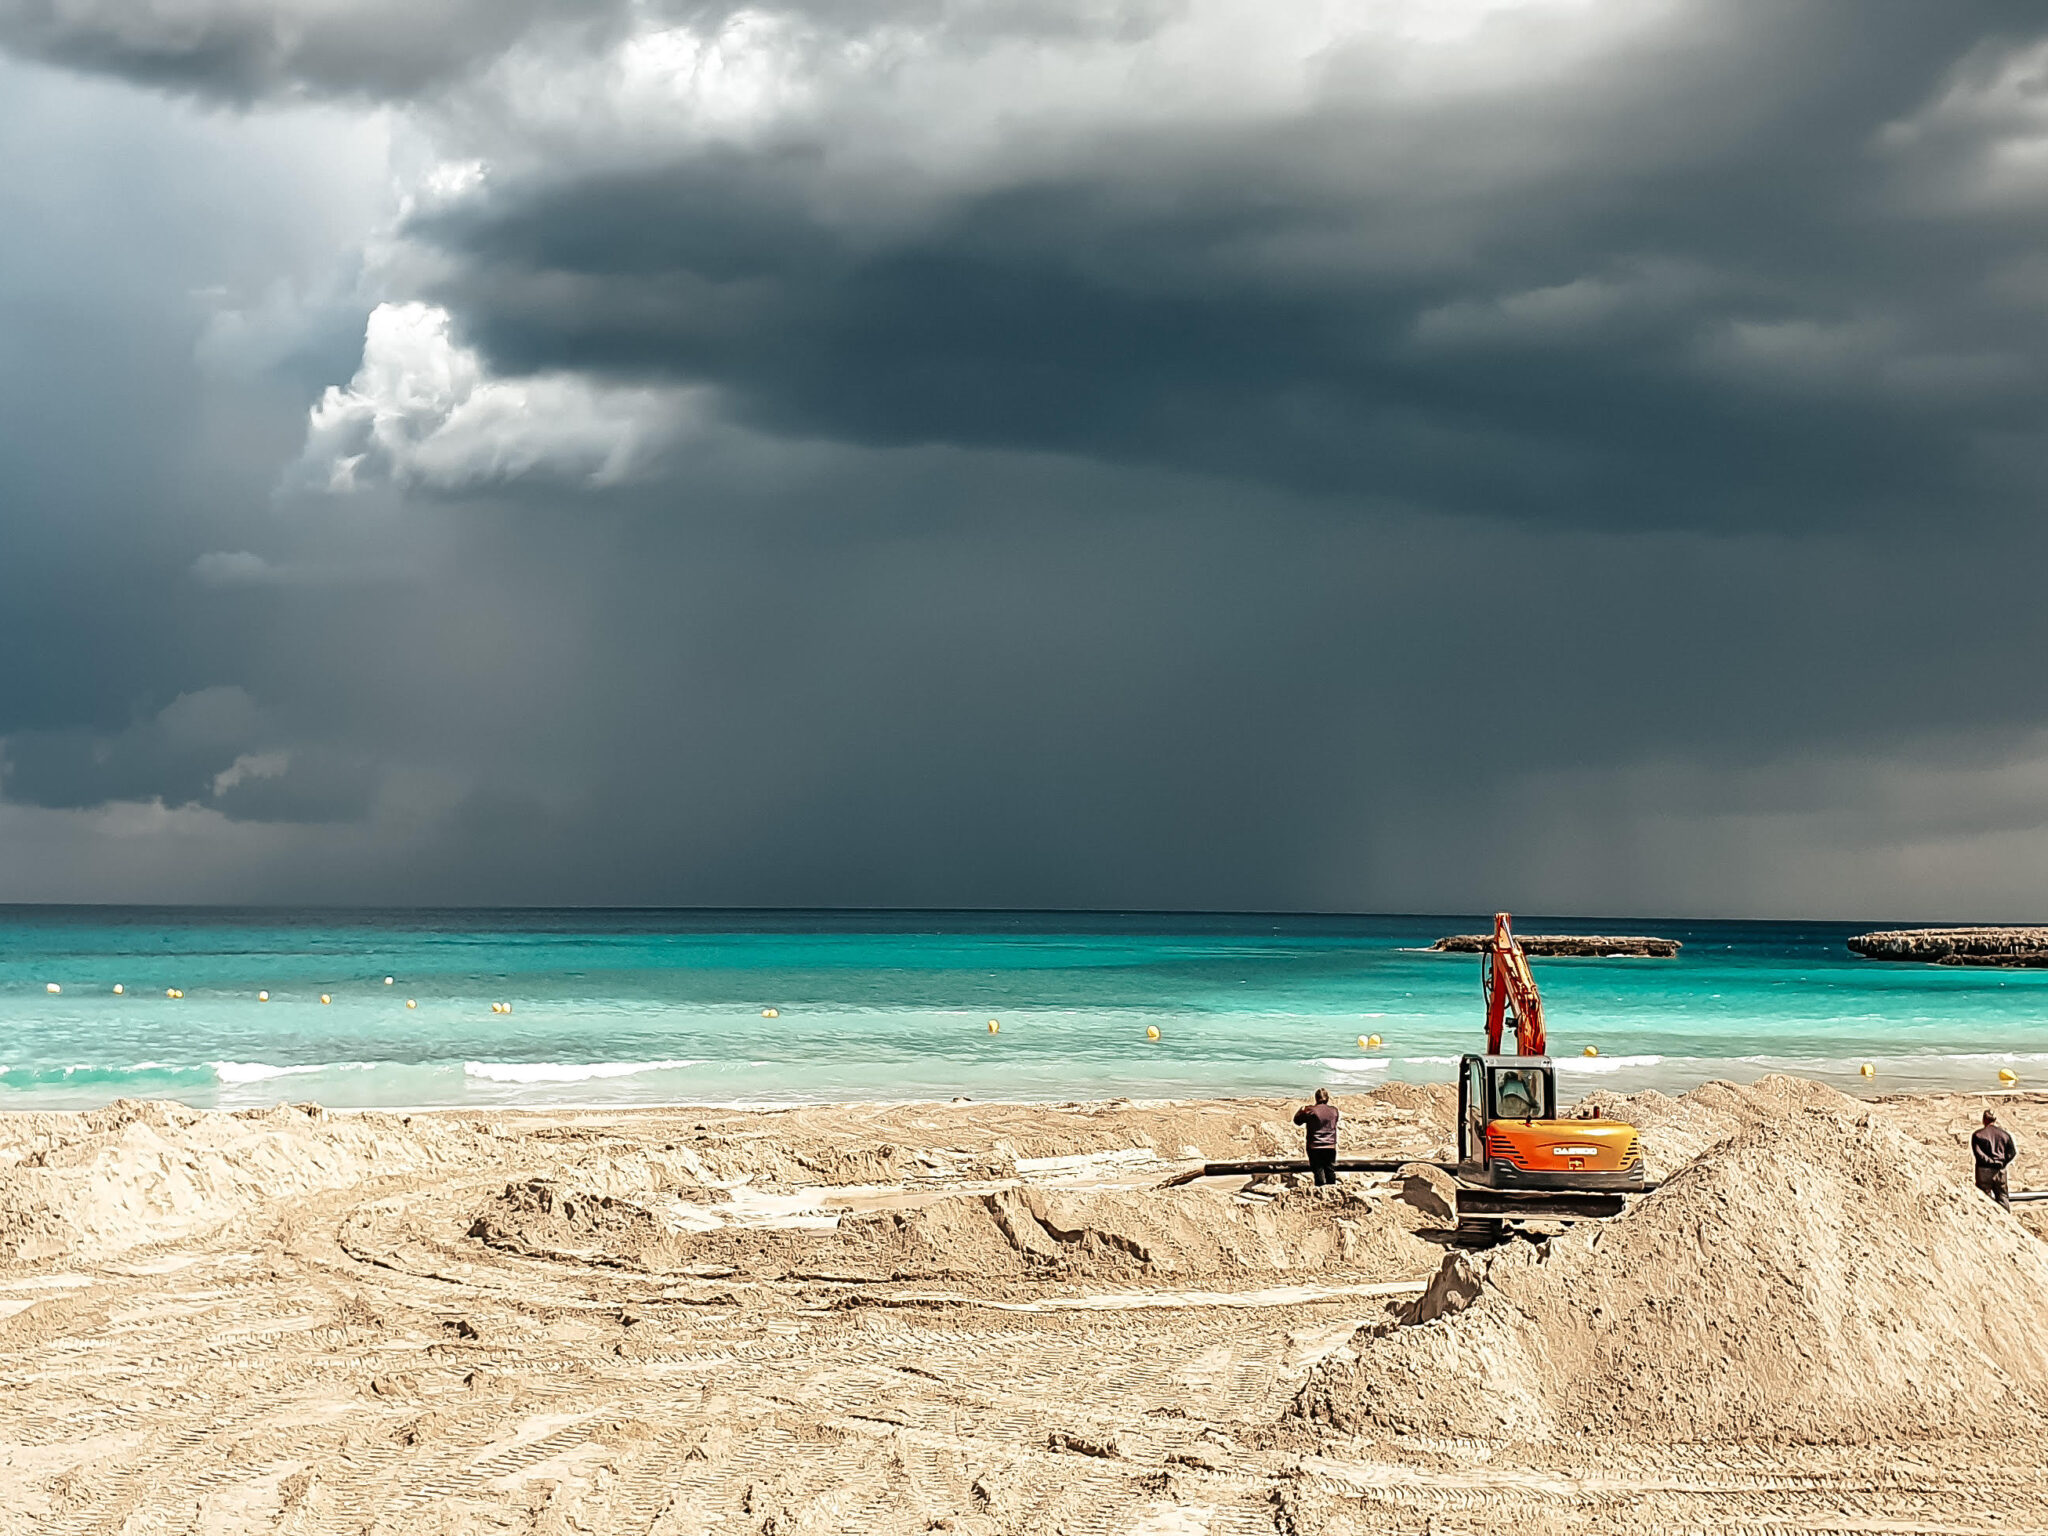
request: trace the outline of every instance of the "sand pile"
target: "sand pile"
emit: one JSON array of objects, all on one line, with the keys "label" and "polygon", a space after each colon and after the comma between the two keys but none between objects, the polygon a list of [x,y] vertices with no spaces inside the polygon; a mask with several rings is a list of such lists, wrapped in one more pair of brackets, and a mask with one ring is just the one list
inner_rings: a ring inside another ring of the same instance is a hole
[{"label": "sand pile", "polygon": [[271,1202],[449,1164],[474,1137],[450,1127],[408,1127],[400,1117],[372,1114],[333,1117],[316,1108],[279,1107],[233,1114],[192,1110],[165,1103],[119,1101],[89,1114],[28,1114],[0,1122],[0,1262],[105,1258],[141,1245],[184,1239],[216,1229]]},{"label": "sand pile", "polygon": [[1359,1335],[1355,1363],[1320,1366],[1289,1412],[1355,1434],[1413,1432],[1533,1441],[1585,1434],[1675,1441],[1785,1439],[1826,1443],[2008,1433],[2016,1417],[2032,1421],[2048,1408],[2048,1249],[1906,1135],[1879,1118],[1808,1110],[1748,1128],[1679,1172],[1627,1215],[1603,1226],[1584,1225],[1543,1246],[1521,1244],[1449,1262],[1407,1323]]},{"label": "sand pile", "polygon": [[828,1273],[883,1279],[1048,1280],[1312,1273],[1342,1269],[1420,1275],[1434,1267],[1439,1251],[1412,1234],[1429,1219],[1401,1202],[1337,1192],[1294,1191],[1269,1203],[1246,1204],[1214,1190],[1060,1191],[1018,1187],[983,1194],[940,1196],[907,1208],[819,1216],[811,1226],[721,1225],[711,1230],[684,1230],[659,1202],[635,1202],[537,1180],[515,1183],[474,1215],[469,1235],[498,1249],[662,1272],[718,1266],[753,1275]]},{"label": "sand pile", "polygon": [[1623,1120],[1640,1128],[1646,1176],[1655,1182],[1669,1176],[1708,1149],[1750,1127],[1775,1121],[1805,1109],[1824,1109],[1852,1115],[1868,1112],[1867,1107],[1820,1083],[1772,1073],[1747,1086],[1719,1080],[1706,1083],[1676,1098],[1652,1089],[1626,1096],[1604,1091],[1589,1092],[1576,1107],[1581,1111],[1596,1107],[1604,1117]]},{"label": "sand pile", "polygon": [[601,1262],[613,1256],[642,1254],[663,1240],[667,1230],[647,1207],[627,1199],[565,1186],[551,1179],[537,1177],[510,1183],[488,1210],[478,1213],[467,1234],[503,1249],[536,1255],[574,1257]]}]

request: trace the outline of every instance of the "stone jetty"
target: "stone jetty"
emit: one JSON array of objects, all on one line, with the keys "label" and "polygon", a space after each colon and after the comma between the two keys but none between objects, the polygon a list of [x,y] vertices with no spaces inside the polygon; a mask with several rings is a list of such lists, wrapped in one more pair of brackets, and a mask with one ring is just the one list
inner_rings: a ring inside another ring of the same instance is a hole
[{"label": "stone jetty", "polygon": [[1855,935],[1847,940],[1847,947],[1856,954],[1878,960],[1963,966],[2048,968],[2048,927],[2014,926],[1982,926],[1876,931]]},{"label": "stone jetty", "polygon": [[[1682,947],[1681,942],[1666,938],[1643,936],[1533,935],[1517,937],[1521,947],[1529,956],[1592,958],[1675,958]],[[1436,951],[1455,953],[1483,953],[1492,950],[1492,934],[1446,935],[1431,946]]]}]

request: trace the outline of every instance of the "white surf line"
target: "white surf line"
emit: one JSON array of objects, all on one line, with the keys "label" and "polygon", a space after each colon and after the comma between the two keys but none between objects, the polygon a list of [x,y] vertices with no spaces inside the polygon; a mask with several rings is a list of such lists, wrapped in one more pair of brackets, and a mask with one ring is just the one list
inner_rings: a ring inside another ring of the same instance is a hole
[{"label": "white surf line", "polygon": [[1262,1308],[1344,1298],[1411,1296],[1424,1294],[1429,1282],[1417,1281],[1325,1286],[1289,1286],[1242,1292],[1187,1291],[1173,1292],[1119,1292],[1069,1297],[1053,1297],[1030,1302],[1011,1302],[954,1293],[924,1292],[862,1296],[863,1303],[890,1305],[966,1305],[1024,1313],[1069,1310],[1133,1310],[1214,1307]]}]

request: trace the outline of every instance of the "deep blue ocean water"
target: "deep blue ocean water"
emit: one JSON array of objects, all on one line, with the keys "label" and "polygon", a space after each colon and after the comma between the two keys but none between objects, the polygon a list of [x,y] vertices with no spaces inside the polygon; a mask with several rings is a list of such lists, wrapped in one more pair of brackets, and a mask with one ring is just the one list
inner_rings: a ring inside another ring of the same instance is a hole
[{"label": "deep blue ocean water", "polygon": [[[141,1095],[221,1107],[315,1100],[334,1106],[787,1102],[968,1097],[1042,1100],[1302,1092],[1316,1085],[1451,1079],[1455,1056],[1478,1045],[1481,1027],[1478,958],[1425,952],[1438,935],[1489,929],[1491,916],[1378,917],[613,911],[314,911],[12,907],[0,909],[0,1108],[84,1107]],[[1516,918],[1520,932],[1655,932],[1685,941],[1679,960],[1534,961],[1566,1086],[1682,1089],[1705,1079],[1790,1071],[1861,1089],[1992,1088],[2003,1064],[2027,1086],[2048,1081],[2048,973],[1883,965],[1852,956],[1842,940],[1865,925]]]}]

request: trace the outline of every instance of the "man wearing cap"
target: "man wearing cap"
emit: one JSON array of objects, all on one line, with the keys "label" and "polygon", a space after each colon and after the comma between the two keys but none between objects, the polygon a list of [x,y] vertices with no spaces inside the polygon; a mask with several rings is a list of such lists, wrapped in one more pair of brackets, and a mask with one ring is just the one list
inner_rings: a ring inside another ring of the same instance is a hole
[{"label": "man wearing cap", "polygon": [[1983,1113],[1981,1128],[1972,1134],[1971,1142],[1977,1187],[2005,1208],[2010,1209],[2007,1169],[2016,1156],[2016,1147],[2010,1135],[1998,1124],[1994,1112],[1987,1108]]}]

